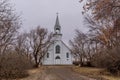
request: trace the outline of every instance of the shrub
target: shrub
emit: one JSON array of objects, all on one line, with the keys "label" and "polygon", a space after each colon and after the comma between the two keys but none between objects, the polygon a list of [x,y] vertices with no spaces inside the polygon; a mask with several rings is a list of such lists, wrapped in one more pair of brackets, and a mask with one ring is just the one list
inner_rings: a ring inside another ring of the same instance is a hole
[{"label": "shrub", "polygon": [[91,62],[92,65],[96,67],[103,68],[105,68],[109,66],[113,61],[109,55],[106,55],[106,53],[97,53],[99,54],[95,54],[92,59]]},{"label": "shrub", "polygon": [[111,65],[107,67],[107,70],[111,73],[115,75],[120,75],[120,61],[117,61],[111,64]]},{"label": "shrub", "polygon": [[26,56],[18,54],[12,53],[9,54],[1,55],[0,60],[0,78],[21,78],[27,76],[28,76],[28,74],[26,70],[32,68],[32,64],[28,58]]},{"label": "shrub", "polygon": [[94,67],[91,63],[90,61],[86,61],[83,65],[83,66],[88,67]]},{"label": "shrub", "polygon": [[100,67],[105,68],[110,72],[115,75],[120,75],[120,47],[115,47],[112,49],[108,49],[110,50],[103,51],[100,53],[95,54],[92,59],[91,61],[93,63],[91,64],[97,67]]},{"label": "shrub", "polygon": [[73,61],[73,64],[77,66],[80,64],[80,61]]}]

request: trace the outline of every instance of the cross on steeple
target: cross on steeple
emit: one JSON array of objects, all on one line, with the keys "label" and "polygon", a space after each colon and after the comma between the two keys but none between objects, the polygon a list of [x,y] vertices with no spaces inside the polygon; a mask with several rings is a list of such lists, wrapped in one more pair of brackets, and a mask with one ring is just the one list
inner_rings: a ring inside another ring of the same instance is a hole
[{"label": "cross on steeple", "polygon": [[57,11],[56,15],[57,13],[57,17],[59,13]]}]

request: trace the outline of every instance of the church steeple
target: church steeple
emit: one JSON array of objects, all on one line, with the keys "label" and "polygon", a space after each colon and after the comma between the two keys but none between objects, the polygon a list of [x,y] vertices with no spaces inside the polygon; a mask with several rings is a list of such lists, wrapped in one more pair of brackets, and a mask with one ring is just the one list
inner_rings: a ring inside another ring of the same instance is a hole
[{"label": "church steeple", "polygon": [[61,28],[59,21],[58,13],[57,12],[56,23],[55,21],[54,32],[54,36],[53,34],[54,38],[52,39],[57,40],[61,40],[62,39]]},{"label": "church steeple", "polygon": [[58,34],[61,34],[61,27],[59,21],[58,13],[57,12],[56,22],[54,28],[54,32]]}]

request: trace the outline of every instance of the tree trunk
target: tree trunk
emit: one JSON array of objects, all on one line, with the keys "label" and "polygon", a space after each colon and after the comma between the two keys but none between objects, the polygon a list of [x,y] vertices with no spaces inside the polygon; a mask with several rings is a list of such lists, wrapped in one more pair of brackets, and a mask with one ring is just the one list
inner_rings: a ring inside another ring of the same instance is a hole
[{"label": "tree trunk", "polygon": [[36,68],[40,67],[39,66],[39,63],[38,63],[33,66]]}]

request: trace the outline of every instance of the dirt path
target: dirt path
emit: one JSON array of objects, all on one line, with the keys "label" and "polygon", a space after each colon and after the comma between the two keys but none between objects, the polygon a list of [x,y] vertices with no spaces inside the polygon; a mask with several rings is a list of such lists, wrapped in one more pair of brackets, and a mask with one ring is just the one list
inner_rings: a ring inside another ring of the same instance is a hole
[{"label": "dirt path", "polygon": [[22,79],[19,80],[94,80],[96,79],[92,79],[85,76],[83,76],[79,74],[72,71],[72,67],[68,66],[47,66],[47,67],[40,69],[42,68],[38,69],[32,70],[29,71],[30,75],[29,77]]},{"label": "dirt path", "polygon": [[51,74],[57,78],[53,80],[94,80],[96,79],[89,78],[85,76],[83,76],[79,74],[72,71],[72,67],[66,66],[67,67],[63,66],[51,66],[53,67],[48,67],[46,71],[46,72],[48,75]]}]

